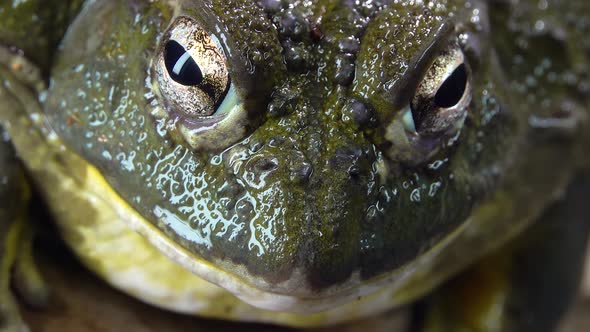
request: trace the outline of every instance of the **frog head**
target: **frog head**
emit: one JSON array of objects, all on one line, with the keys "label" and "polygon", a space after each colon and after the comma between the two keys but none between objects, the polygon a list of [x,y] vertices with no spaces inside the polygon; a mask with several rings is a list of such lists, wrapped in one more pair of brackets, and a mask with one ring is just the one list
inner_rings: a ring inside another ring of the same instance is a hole
[{"label": "frog head", "polygon": [[240,1],[236,0],[180,1],[91,1],[68,32],[53,70],[46,111],[52,126],[68,146],[95,166],[121,198],[144,218],[166,254],[200,276],[222,286],[248,302],[264,308],[297,311],[318,311],[374,292],[387,285],[400,285],[415,275],[465,227],[474,208],[491,196],[526,140],[527,109],[515,109],[496,51],[492,48],[485,2],[449,0],[431,1]]}]

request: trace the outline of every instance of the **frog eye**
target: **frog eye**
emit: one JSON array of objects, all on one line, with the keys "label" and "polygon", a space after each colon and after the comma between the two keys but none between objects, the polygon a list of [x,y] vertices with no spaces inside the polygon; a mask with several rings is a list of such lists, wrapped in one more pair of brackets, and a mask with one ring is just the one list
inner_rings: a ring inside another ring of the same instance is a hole
[{"label": "frog eye", "polygon": [[179,111],[189,115],[198,116],[209,116],[214,114],[229,88],[230,82],[225,56],[222,49],[214,38],[201,29],[197,29],[190,34],[182,33],[184,29],[175,29],[161,51],[160,65],[164,64],[166,71],[162,73],[164,77],[159,77],[162,92],[174,98],[170,101]]},{"label": "frog eye", "polygon": [[410,103],[410,112],[404,114],[403,120],[407,130],[412,131],[424,136],[435,136],[454,133],[462,127],[471,98],[471,74],[462,50],[457,44],[453,44],[442,52],[435,60],[417,88],[415,94]]},{"label": "frog eye", "polygon": [[471,72],[463,52],[456,40],[436,57],[417,86],[414,94],[404,107],[399,110],[393,120],[386,126],[385,137],[387,144],[385,151],[390,159],[412,166],[421,164],[427,161],[449,142],[456,142],[452,138],[457,135],[463,126],[472,97]]},{"label": "frog eye", "polygon": [[247,132],[247,117],[241,99],[233,85],[230,77],[229,62],[223,47],[217,38],[192,18],[181,16],[175,20],[165,34],[153,65],[154,89],[160,101],[158,109],[152,113],[158,118],[168,121],[166,127],[171,137],[189,145],[193,150],[222,150],[244,137]]},{"label": "frog eye", "polygon": [[184,47],[174,40],[167,41],[164,51],[164,60],[169,76],[176,82],[185,86],[196,86],[203,82],[203,75],[199,65],[197,63],[193,57]]}]

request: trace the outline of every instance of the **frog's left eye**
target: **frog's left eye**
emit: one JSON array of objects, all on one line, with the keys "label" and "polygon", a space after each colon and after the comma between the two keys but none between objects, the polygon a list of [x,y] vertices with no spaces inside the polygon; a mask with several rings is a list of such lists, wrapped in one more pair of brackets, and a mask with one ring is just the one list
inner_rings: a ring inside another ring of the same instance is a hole
[{"label": "frog's left eye", "polygon": [[405,114],[404,122],[408,130],[413,131],[423,136],[436,136],[456,132],[463,124],[471,98],[471,73],[465,61],[465,57],[460,47],[456,43],[452,45],[438,56],[419,85],[410,103],[411,113]]},{"label": "frog's left eye", "polygon": [[419,165],[431,158],[445,144],[445,138],[455,137],[463,126],[472,99],[471,72],[463,52],[456,39],[435,58],[417,87],[412,97],[407,102],[406,106],[399,110],[394,118],[386,128],[386,140],[388,144],[386,152],[390,159],[411,165]]},{"label": "frog's left eye", "polygon": [[222,150],[245,136],[248,128],[247,116],[241,99],[231,81],[227,57],[220,42],[214,35],[209,33],[194,19],[182,16],[176,19],[165,34],[155,60],[153,74],[155,78],[156,93],[161,101],[160,107],[153,115],[168,120],[166,127],[173,138],[180,140],[195,150]]}]

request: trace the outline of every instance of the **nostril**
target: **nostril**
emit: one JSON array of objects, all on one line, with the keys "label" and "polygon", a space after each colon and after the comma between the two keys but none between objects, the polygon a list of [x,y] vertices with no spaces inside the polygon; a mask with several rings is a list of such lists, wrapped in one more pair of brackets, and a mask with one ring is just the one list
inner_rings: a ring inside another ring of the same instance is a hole
[{"label": "nostril", "polygon": [[290,176],[292,181],[305,182],[309,181],[310,178],[313,173],[313,167],[309,164],[304,162],[292,168],[291,172],[291,176]]},{"label": "nostril", "polygon": [[330,158],[329,163],[331,167],[337,170],[344,170],[348,171],[350,167],[355,165],[363,153],[362,149],[358,147],[354,146],[349,146],[351,147],[340,148],[335,151],[334,155]]},{"label": "nostril", "polygon": [[350,179],[353,180],[358,180],[360,177],[361,173],[361,169],[360,167],[356,165],[352,165],[348,170],[348,174]]},{"label": "nostril", "polygon": [[337,172],[346,177],[351,183],[358,184],[363,183],[367,181],[367,175],[371,173],[372,161],[374,158],[369,151],[361,146],[351,144],[351,145],[338,148],[328,162],[328,166],[332,172]]},{"label": "nostril", "polygon": [[278,159],[269,157],[267,158],[263,158],[258,161],[255,165],[255,169],[260,172],[262,173],[266,173],[271,172],[277,169],[278,169],[279,165]]}]

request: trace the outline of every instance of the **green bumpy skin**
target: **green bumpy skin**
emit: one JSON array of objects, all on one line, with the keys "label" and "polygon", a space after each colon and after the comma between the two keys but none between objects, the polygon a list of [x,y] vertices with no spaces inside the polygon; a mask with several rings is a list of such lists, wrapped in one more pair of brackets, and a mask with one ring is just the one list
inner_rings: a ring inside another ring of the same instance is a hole
[{"label": "green bumpy skin", "polygon": [[[528,134],[527,120],[540,110],[512,95],[495,52],[486,16],[473,18],[464,8],[463,1],[439,1],[433,9],[421,4],[361,5],[340,6],[338,1],[323,1],[270,11],[240,1],[178,2],[175,9],[163,2],[129,4],[101,1],[88,7],[73,26],[54,69],[53,80],[46,111],[53,127],[69,146],[99,168],[119,194],[149,220],[191,252],[219,266],[243,266],[247,272],[240,276],[253,284],[267,283],[277,293],[296,291],[292,286],[280,287],[297,272],[304,276],[296,284],[309,284],[307,294],[346,282],[356,273],[364,280],[395,270],[419,256],[448,235],[466,220],[474,205],[494,191],[517,156],[527,154]],[[150,86],[150,68],[162,33],[172,21],[175,14],[193,16],[215,34],[226,37],[230,71],[252,118],[262,117],[262,123],[243,141],[219,153],[193,151],[173,141],[151,115],[160,106]],[[410,168],[385,160],[380,152],[379,129],[359,130],[345,114],[350,99],[361,100],[380,122],[386,122],[397,110],[404,91],[416,81],[412,65],[422,69],[438,52],[443,24],[451,25],[471,38],[466,46],[475,48],[473,99],[466,128],[461,132],[458,145],[445,149],[423,168]],[[354,85],[340,85],[336,79],[343,40],[360,41]],[[310,30],[292,31],[269,22],[282,22],[285,16],[305,21],[321,16],[323,38],[316,40]],[[549,93],[562,97],[572,95],[558,83]],[[557,58],[556,68],[570,67],[569,58]],[[279,55],[280,44],[285,48],[286,68]],[[509,44],[497,52],[510,52]],[[342,24],[351,18],[358,20],[351,24]],[[424,45],[434,45],[425,53]],[[422,20],[414,19],[425,12]]]},{"label": "green bumpy skin", "polygon": [[[265,91],[266,103],[281,109],[270,114],[264,105],[253,104],[251,112],[264,114],[264,121],[247,139],[218,154],[193,152],[162,135],[150,114],[154,107],[150,99],[151,87],[146,86],[151,60],[158,45],[157,38],[172,20],[159,2],[134,6],[107,1],[97,4],[77,21],[64,43],[64,50],[56,65],[46,111],[54,128],[72,148],[98,167],[121,196],[146,217],[195,254],[220,265],[226,261],[247,267],[248,273],[276,285],[287,280],[298,270],[315,291],[343,282],[356,272],[366,279],[398,268],[429,248],[459,225],[467,216],[475,200],[485,194],[489,164],[480,159],[478,145],[490,145],[486,158],[498,159],[513,136],[497,131],[512,120],[510,115],[494,117],[476,138],[476,129],[466,131],[464,141],[452,160],[442,156],[427,174],[413,169],[390,172],[384,179],[377,173],[385,162],[377,147],[353,125],[342,120],[342,110],[350,92],[334,83],[333,57],[337,57],[339,40],[316,42],[304,34],[298,46],[308,60],[288,72],[276,57],[276,47],[256,44],[279,43],[281,33],[273,29],[253,29],[249,25],[266,21],[263,10],[241,2],[221,1],[201,10],[182,9],[184,15],[216,17],[213,12],[237,12],[235,16],[220,16],[222,27],[234,27],[235,31],[225,32],[235,43],[230,64],[254,66],[248,81],[238,76],[236,84],[248,92],[249,81],[266,82],[264,75],[268,72],[277,97],[272,100],[273,90]],[[360,10],[335,6],[336,2],[321,2],[295,9],[297,16],[310,17],[325,9],[323,20],[335,23]],[[371,24],[362,43],[371,46],[377,43],[369,31],[387,28]],[[262,57],[259,64],[248,57],[259,48],[267,48],[270,54]],[[474,106],[474,122],[494,110]],[[339,33],[340,25],[327,23],[324,34]],[[364,19],[383,14],[378,7],[369,7]],[[447,15],[457,7],[443,3],[439,15]],[[485,75],[479,93],[491,78]],[[410,49],[405,58],[409,62],[414,55]],[[90,48],[78,46],[91,39]],[[363,63],[365,56],[361,51],[358,61]],[[77,98],[63,98],[73,94]]]},{"label": "green bumpy skin", "polygon": [[[322,0],[313,2],[216,0],[204,1],[88,1],[63,40],[51,70],[49,91],[42,94],[43,113],[63,143],[98,169],[118,194],[160,232],[200,260],[219,269],[215,271],[263,292],[313,300],[346,294],[350,300],[367,285],[395,284],[397,305],[420,295],[525,229],[567,184],[578,170],[589,165],[586,151],[590,145],[588,122],[588,46],[583,23],[590,13],[587,3],[548,1],[543,9],[533,0],[488,5],[486,1],[352,1]],[[169,120],[156,118],[166,107],[155,83],[153,66],[165,32],[179,15],[193,18],[219,39],[226,56],[232,83],[250,121],[247,136],[218,151],[194,150],[179,142]],[[392,148],[385,131],[395,121],[432,63],[453,37],[459,41],[471,70],[472,99],[464,126],[428,162],[410,165],[387,157],[383,152]],[[38,46],[43,51],[36,62],[43,69],[52,54],[55,37],[41,35],[26,46],[19,38],[28,27],[1,25],[0,42],[25,50],[25,56]],[[559,169],[547,169],[557,159],[564,161]]]}]

